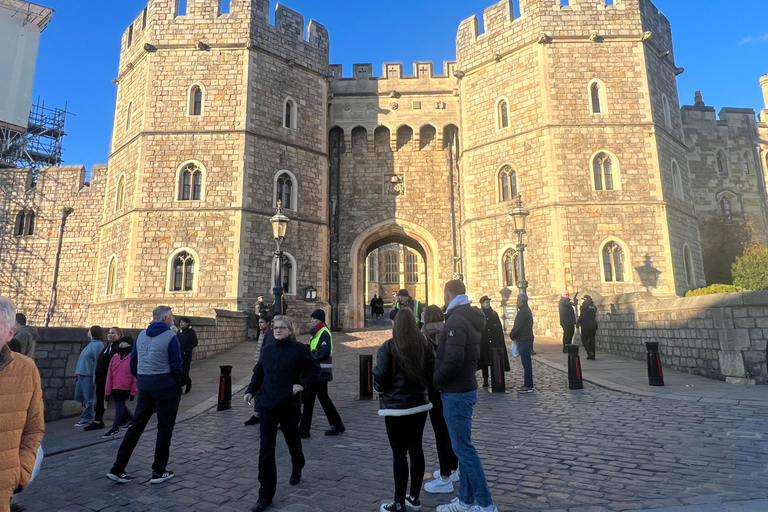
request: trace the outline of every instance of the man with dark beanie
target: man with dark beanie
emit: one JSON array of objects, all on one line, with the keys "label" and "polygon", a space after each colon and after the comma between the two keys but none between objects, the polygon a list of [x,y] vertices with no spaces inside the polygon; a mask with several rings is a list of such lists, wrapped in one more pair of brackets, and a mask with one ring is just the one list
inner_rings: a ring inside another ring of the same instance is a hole
[{"label": "man with dark beanie", "polygon": [[310,344],[310,349],[313,355],[318,359],[321,369],[320,373],[316,380],[308,385],[302,394],[303,412],[300,427],[301,438],[309,438],[315,400],[316,396],[324,411],[331,428],[324,433],[328,436],[335,436],[345,431],[344,425],[333,403],[328,394],[328,384],[333,378],[332,354],[333,350],[331,330],[325,324],[326,316],[324,310],[318,309],[310,315],[310,322],[312,326],[312,338]]}]

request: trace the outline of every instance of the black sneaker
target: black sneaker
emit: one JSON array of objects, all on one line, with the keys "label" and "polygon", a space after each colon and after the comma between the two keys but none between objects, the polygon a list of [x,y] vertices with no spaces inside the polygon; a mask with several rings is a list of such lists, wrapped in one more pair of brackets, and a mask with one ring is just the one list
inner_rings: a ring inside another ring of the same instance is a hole
[{"label": "black sneaker", "polygon": [[342,424],[338,426],[332,426],[329,430],[325,431],[325,435],[328,436],[336,436],[342,433],[346,430],[343,424]]},{"label": "black sneaker", "polygon": [[406,508],[414,512],[420,512],[421,508],[421,504],[419,498],[415,498],[409,495],[406,495]]},{"label": "black sneaker", "polygon": [[405,508],[402,504],[394,502],[386,503],[380,506],[380,512],[405,512]]},{"label": "black sneaker", "polygon": [[104,439],[113,439],[119,435],[120,431],[119,429],[111,429],[103,435],[101,437]]},{"label": "black sneaker", "polygon": [[82,429],[85,431],[91,431],[105,428],[105,427],[104,423],[100,421],[101,422],[93,422]]},{"label": "black sneaker", "polygon": [[161,474],[159,474],[153,471],[152,476],[150,480],[150,484],[158,484],[170,479],[174,477],[174,473],[171,471],[166,471]]},{"label": "black sneaker", "polygon": [[271,504],[271,500],[268,500],[260,498],[252,508],[251,511],[254,512],[262,512],[266,510]]},{"label": "black sneaker", "polygon": [[115,482],[122,484],[132,482],[133,478],[124,472],[120,474],[116,474],[111,471],[105,476],[109,479]]},{"label": "black sneaker", "polygon": [[244,422],[244,425],[248,426],[258,424],[260,420],[259,416],[253,415],[250,418]]},{"label": "black sneaker", "polygon": [[292,471],[289,482],[289,484],[293,486],[299,484],[301,480],[301,470],[297,471]]}]

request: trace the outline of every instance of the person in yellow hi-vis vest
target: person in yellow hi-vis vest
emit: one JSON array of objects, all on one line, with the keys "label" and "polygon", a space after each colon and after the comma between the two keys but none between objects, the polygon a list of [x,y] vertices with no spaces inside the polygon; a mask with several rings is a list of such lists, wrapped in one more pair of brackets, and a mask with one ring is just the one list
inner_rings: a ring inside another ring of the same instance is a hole
[{"label": "person in yellow hi-vis vest", "polygon": [[407,289],[401,289],[398,293],[396,299],[390,312],[390,319],[394,320],[395,316],[400,308],[406,307],[411,309],[416,319],[419,329],[422,325],[422,319],[423,309],[426,307],[421,302],[412,298]]},{"label": "person in yellow hi-vis vest", "polygon": [[332,354],[333,350],[331,330],[325,324],[326,316],[324,310],[318,309],[310,315],[310,322],[312,326],[312,338],[310,344],[310,350],[320,363],[321,371],[317,381],[310,383],[302,393],[303,412],[300,427],[301,438],[309,438],[315,400],[316,396],[319,401],[330,425],[330,429],[325,431],[326,436],[335,436],[345,431],[344,425],[328,393],[328,384],[333,378]]}]

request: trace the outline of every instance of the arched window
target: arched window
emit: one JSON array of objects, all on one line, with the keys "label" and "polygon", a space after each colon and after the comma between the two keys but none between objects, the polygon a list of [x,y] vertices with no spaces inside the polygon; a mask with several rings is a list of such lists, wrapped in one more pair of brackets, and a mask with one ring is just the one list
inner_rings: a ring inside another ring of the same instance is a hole
[{"label": "arched window", "polygon": [[182,167],[179,174],[178,200],[183,201],[194,200],[196,201],[201,200],[202,195],[203,175],[203,169],[197,162],[189,162]]},{"label": "arched window", "polygon": [[26,226],[25,235],[34,235],[35,223],[36,218],[34,212],[28,211],[26,215]]},{"label": "arched window", "polygon": [[436,129],[428,124],[420,128],[420,150],[423,150],[429,146],[435,141],[436,135]]},{"label": "arched window", "polygon": [[385,255],[385,283],[391,284],[399,282],[399,262],[397,253],[390,252]]},{"label": "arched window", "polygon": [[201,116],[203,112],[203,104],[204,94],[202,89],[200,85],[195,85],[190,89],[189,100],[189,116]]},{"label": "arched window", "polygon": [[457,156],[459,149],[459,132],[457,127],[453,124],[447,124],[443,129],[443,144],[442,149],[445,150],[452,148],[452,152]]},{"label": "arched window", "polygon": [[516,173],[510,165],[504,165],[499,171],[499,201],[510,201],[518,195],[518,191]]},{"label": "arched window", "polygon": [[353,154],[362,154],[367,153],[368,147],[367,130],[363,127],[359,126],[354,128],[351,133]]},{"label": "arched window", "polygon": [[376,252],[372,252],[368,258],[368,278],[369,282],[373,282],[374,283],[378,282],[378,256]]},{"label": "arched window", "polygon": [[406,275],[406,283],[417,283],[419,278],[418,259],[416,253],[408,252],[405,257]]},{"label": "arched window", "polygon": [[[297,266],[296,261],[292,255],[286,252],[282,252],[282,263],[281,276],[282,280],[281,284],[285,295],[296,295],[296,272]],[[273,257],[271,283],[275,283],[277,276],[278,260]]]},{"label": "arched window", "polygon": [[602,255],[602,259],[604,271],[604,280],[608,283],[614,282],[621,283],[625,282],[625,257],[624,252],[620,245],[613,241],[609,241],[603,246]]},{"label": "arched window", "polygon": [[615,173],[616,172],[614,159],[607,152],[599,152],[594,156],[592,161],[594,185],[594,190],[613,190],[617,188],[616,186]]},{"label": "arched window", "polygon": [[25,228],[25,220],[26,216],[24,210],[18,212],[16,218],[15,223],[14,236],[23,236]]},{"label": "arched window", "polygon": [[106,291],[106,295],[111,295],[115,293],[116,277],[116,267],[117,263],[116,258],[113,254],[110,259],[108,265],[107,276]]},{"label": "arched window", "polygon": [[512,249],[508,249],[502,256],[502,266],[503,286],[508,287],[516,286],[518,279],[518,270],[519,266],[518,253]]},{"label": "arched window", "polygon": [[497,100],[496,112],[497,124],[497,129],[503,129],[509,127],[509,108],[508,101],[504,98],[500,98],[502,99]]},{"label": "arched window", "polygon": [[377,152],[387,152],[391,151],[391,143],[390,141],[391,137],[390,130],[384,126],[380,126],[375,129],[374,134],[374,142],[375,148]]},{"label": "arched window", "polygon": [[602,105],[603,87],[600,82],[596,81],[592,81],[590,87],[590,92],[591,112],[594,114],[598,114],[602,113]]},{"label": "arched window", "polygon": [[719,201],[721,216],[725,224],[732,224],[733,221],[732,216],[732,207],[731,200],[727,196],[723,196]]},{"label": "arched window", "polygon": [[728,173],[727,161],[725,155],[722,151],[718,151],[716,157],[717,165],[717,169],[718,175],[722,176],[726,176]]},{"label": "arched window", "polygon": [[671,169],[672,167],[672,175],[674,191],[675,196],[682,199],[683,198],[683,194],[682,179],[678,164],[675,160],[672,160]]},{"label": "arched window", "polygon": [[412,140],[413,136],[413,129],[407,125],[403,125],[398,128],[397,133],[397,150],[399,150],[410,144]]},{"label": "arched window", "polygon": [[127,131],[129,130],[131,126],[132,116],[132,102],[129,102],[129,103],[126,110],[126,117],[125,130]]},{"label": "arched window", "polygon": [[276,205],[278,201],[282,201],[282,206],[287,209],[296,211],[297,207],[296,180],[292,173],[286,170],[278,172],[275,183],[275,196],[274,204]]},{"label": "arched window", "polygon": [[695,280],[695,276],[693,268],[693,262],[691,252],[689,247],[686,243],[684,246],[684,262],[686,278],[687,285],[692,287],[696,286]]},{"label": "arched window", "polygon": [[125,181],[125,175],[121,174],[118,179],[116,190],[115,203],[115,207],[114,211],[117,212],[124,208]]},{"label": "arched window", "polygon": [[181,251],[174,255],[171,264],[171,276],[170,291],[182,291],[184,292],[193,290],[193,285],[195,269],[195,260],[193,255],[186,251]]},{"label": "arched window", "polygon": [[662,105],[665,124],[669,128],[673,127],[672,126],[671,110],[667,96],[664,93],[662,96]]},{"label": "arched window", "polygon": [[743,155],[743,170],[744,174],[751,174],[752,164],[752,159],[749,151],[745,151]]},{"label": "arched window", "polygon": [[284,101],[283,118],[283,127],[290,129],[297,129],[297,103],[293,98],[288,98]]}]

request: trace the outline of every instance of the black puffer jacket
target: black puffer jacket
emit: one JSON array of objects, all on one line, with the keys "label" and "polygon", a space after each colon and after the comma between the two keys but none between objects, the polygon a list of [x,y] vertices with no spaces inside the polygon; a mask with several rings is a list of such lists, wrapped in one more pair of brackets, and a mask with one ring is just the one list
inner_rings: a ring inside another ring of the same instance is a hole
[{"label": "black puffer jacket", "polygon": [[112,342],[107,342],[104,348],[97,358],[95,369],[95,375],[97,376],[97,380],[101,380],[106,381],[110,363],[114,354],[118,352],[119,344],[127,338],[132,343],[133,339],[129,336],[124,337]]},{"label": "black puffer jacket", "polygon": [[526,304],[519,307],[514,322],[513,327],[510,333],[510,337],[513,341],[522,342],[534,340],[534,323],[531,308]]},{"label": "black puffer jacket", "polygon": [[477,389],[477,381],[475,375],[480,357],[480,346],[481,334],[485,325],[485,317],[482,311],[468,304],[453,307],[446,321],[438,344],[434,375],[434,386],[443,393],[463,393],[472,391]]},{"label": "black puffer jacket", "polygon": [[414,414],[427,411],[432,408],[429,398],[427,385],[434,367],[434,355],[430,344],[426,349],[424,375],[422,381],[415,381],[407,377],[394,359],[391,349],[391,338],[381,346],[377,354],[377,364],[373,371],[374,379],[374,388],[380,395],[380,409],[379,414],[385,416],[401,416]]}]

